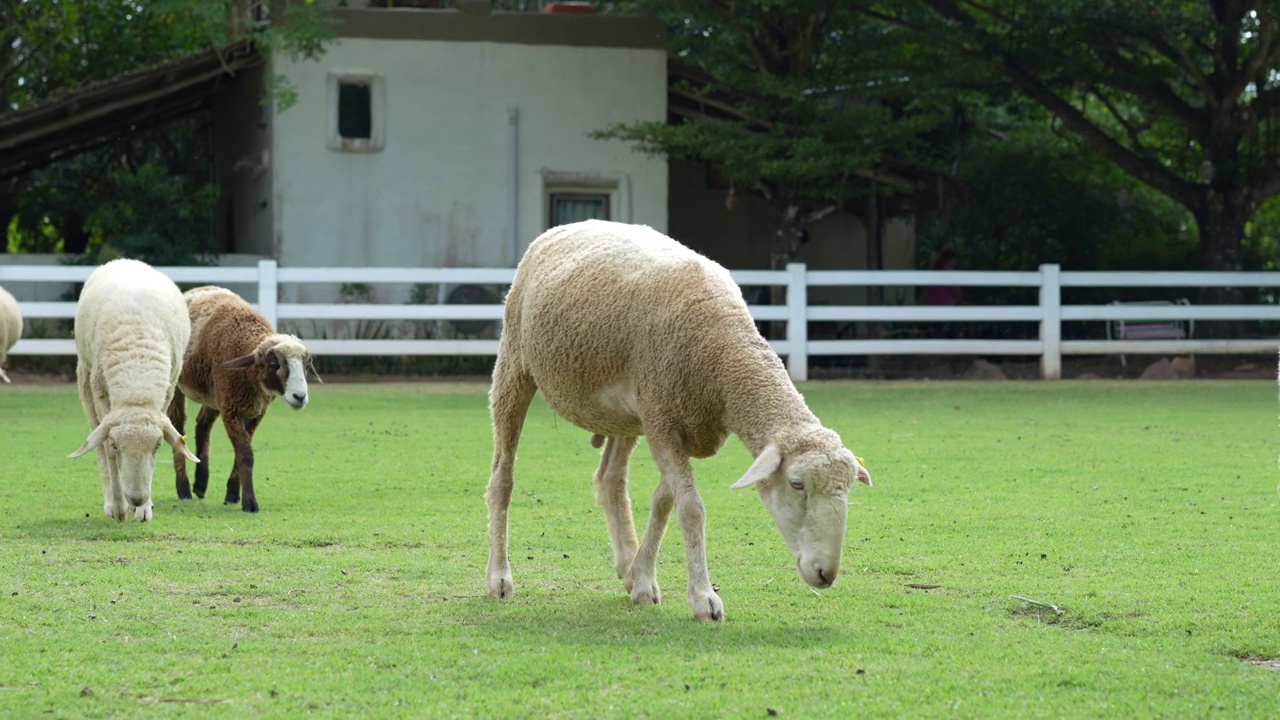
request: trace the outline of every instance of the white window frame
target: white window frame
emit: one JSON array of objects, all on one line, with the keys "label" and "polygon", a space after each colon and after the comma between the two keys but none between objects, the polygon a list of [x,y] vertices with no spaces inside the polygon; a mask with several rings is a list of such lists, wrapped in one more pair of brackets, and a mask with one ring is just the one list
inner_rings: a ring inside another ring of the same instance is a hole
[{"label": "white window frame", "polygon": [[[385,145],[385,130],[386,102],[385,79],[382,75],[371,72],[349,71],[334,72],[327,74],[327,146],[331,151],[357,153],[371,153],[383,151]],[[369,138],[343,138],[339,131],[339,85],[344,84],[367,84],[370,89],[370,118],[371,122]]]},{"label": "white window frame", "polygon": [[543,170],[541,174],[541,198],[542,212],[541,225],[543,229],[550,229],[552,220],[551,195],[564,193],[573,194],[607,195],[609,205],[609,217],[612,221],[628,223],[632,222],[629,179],[625,174]]}]

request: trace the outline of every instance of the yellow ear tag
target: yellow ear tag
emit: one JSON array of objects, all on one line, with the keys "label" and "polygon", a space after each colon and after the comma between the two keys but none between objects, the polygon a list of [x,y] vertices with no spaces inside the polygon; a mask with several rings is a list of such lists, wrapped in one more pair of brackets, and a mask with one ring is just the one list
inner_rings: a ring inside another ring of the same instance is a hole
[{"label": "yellow ear tag", "polygon": [[186,442],[186,437],[185,435],[183,435],[179,437],[181,441],[185,446]]},{"label": "yellow ear tag", "polygon": [[862,457],[854,455],[857,462],[865,468],[866,466],[865,460]]}]

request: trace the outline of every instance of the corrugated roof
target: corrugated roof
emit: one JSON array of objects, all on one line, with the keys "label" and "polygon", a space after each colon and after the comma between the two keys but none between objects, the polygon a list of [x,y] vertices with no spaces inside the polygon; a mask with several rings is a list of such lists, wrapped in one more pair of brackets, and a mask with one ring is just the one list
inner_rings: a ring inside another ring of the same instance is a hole
[{"label": "corrugated roof", "polygon": [[43,166],[92,146],[96,140],[130,132],[208,103],[220,83],[240,70],[262,63],[262,56],[249,41],[224,48],[213,48],[137,70],[58,94],[21,110],[0,114],[0,178],[18,175]]}]

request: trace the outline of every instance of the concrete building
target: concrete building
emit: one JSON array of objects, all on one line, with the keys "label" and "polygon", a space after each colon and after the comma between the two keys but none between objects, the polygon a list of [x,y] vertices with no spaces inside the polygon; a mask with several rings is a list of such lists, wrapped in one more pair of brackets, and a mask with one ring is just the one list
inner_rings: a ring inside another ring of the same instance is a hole
[{"label": "concrete building", "polygon": [[[215,121],[219,179],[224,188],[233,188],[219,214],[225,251],[275,257],[285,266],[511,266],[540,232],[556,224],[594,215],[668,230],[667,162],[635,152],[623,142],[594,140],[589,133],[615,123],[666,118],[665,26],[654,18],[490,13],[482,4],[478,13],[406,9],[334,8],[339,39],[320,60],[255,67],[219,104]],[[274,71],[297,91],[298,103],[283,112],[270,112],[262,102],[266,78]]]}]

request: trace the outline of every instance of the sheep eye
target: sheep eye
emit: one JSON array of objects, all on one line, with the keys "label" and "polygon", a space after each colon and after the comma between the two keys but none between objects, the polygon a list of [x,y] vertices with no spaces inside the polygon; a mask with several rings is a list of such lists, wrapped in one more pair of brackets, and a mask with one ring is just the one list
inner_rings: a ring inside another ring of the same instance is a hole
[{"label": "sheep eye", "polygon": [[276,370],[279,366],[279,362],[276,356],[273,354],[268,356],[268,364],[271,370]]},{"label": "sheep eye", "polygon": [[114,452],[118,452],[118,446],[116,442],[117,441],[111,440],[109,444],[110,449]]},{"label": "sheep eye", "polygon": [[790,480],[789,483],[791,488],[798,491],[804,491],[804,486],[803,482],[796,480]]},{"label": "sheep eye", "polygon": [[163,440],[162,439],[157,441],[157,443],[155,447],[155,451],[159,451],[163,442]]}]

